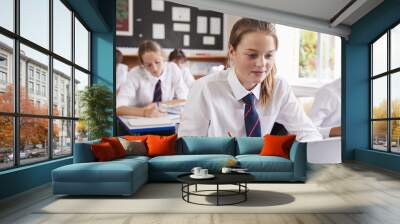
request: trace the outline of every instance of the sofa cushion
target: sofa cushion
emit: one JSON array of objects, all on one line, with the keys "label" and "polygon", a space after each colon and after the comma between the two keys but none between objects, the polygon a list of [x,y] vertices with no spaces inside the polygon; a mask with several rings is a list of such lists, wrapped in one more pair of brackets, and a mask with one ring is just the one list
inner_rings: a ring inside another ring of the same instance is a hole
[{"label": "sofa cushion", "polygon": [[120,142],[118,138],[116,137],[104,137],[100,140],[103,142],[107,142],[111,145],[114,150],[115,154],[117,158],[121,158],[125,156],[126,156],[126,152],[123,146]]},{"label": "sofa cushion", "polygon": [[247,168],[249,172],[292,172],[293,170],[293,163],[289,160],[282,157],[272,156],[249,155],[239,155],[235,157],[238,161],[240,167],[243,168]]},{"label": "sofa cushion", "polygon": [[104,142],[97,144],[93,144],[91,145],[91,149],[96,159],[96,161],[100,161],[100,162],[104,161],[108,161],[113,160],[118,158],[115,151],[110,143],[106,142]]},{"label": "sofa cushion", "polygon": [[186,136],[179,139],[177,143],[177,154],[193,155],[208,154],[219,154],[234,155],[235,151],[235,143],[234,138],[228,137],[192,137]]},{"label": "sofa cushion", "polygon": [[237,141],[236,148],[236,155],[253,154],[258,154],[260,153],[263,146],[263,138],[261,137],[237,137],[236,140]]},{"label": "sofa cushion", "polygon": [[80,163],[67,165],[53,170],[53,181],[64,182],[127,182],[132,181],[132,176],[134,172],[142,172],[147,169],[142,168],[147,165],[146,162],[140,160],[132,159],[130,161],[124,160],[118,160],[105,162],[85,163]]},{"label": "sofa cushion", "polygon": [[145,141],[139,140],[128,140],[124,138],[120,137],[118,137],[119,140],[126,152],[126,155],[137,155],[146,156],[147,154],[147,150]]},{"label": "sofa cushion", "polygon": [[236,159],[230,155],[225,155],[207,154],[205,155],[184,155],[164,156],[154,157],[149,160],[149,170],[153,172],[156,171],[171,172],[169,171],[180,172],[191,172],[192,167],[202,167],[208,169],[212,172],[218,171],[226,164],[229,159]]},{"label": "sofa cushion", "polygon": [[153,156],[171,155],[175,155],[176,153],[176,142],[177,136],[175,133],[174,135],[166,136],[152,135],[148,135],[146,142],[147,143],[148,151],[148,156],[155,157]]},{"label": "sofa cushion", "polygon": [[264,138],[264,144],[262,149],[260,153],[261,156],[278,156],[283,157],[287,159],[289,159],[290,149],[292,145],[295,140],[296,136],[294,135],[274,136],[276,135],[265,135]]}]

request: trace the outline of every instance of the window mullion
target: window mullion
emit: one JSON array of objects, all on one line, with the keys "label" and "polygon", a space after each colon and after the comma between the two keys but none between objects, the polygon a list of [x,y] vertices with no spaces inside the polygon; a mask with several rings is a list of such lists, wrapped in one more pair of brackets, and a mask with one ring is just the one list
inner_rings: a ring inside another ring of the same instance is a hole
[{"label": "window mullion", "polygon": [[[71,117],[75,118],[75,23],[74,19],[75,17],[75,13],[76,12],[72,11],[71,19],[72,27],[71,31],[72,29],[71,36],[72,34],[71,43],[71,57],[73,66],[71,67],[72,71],[71,76],[71,89],[72,93],[71,96],[72,100],[71,111]],[[74,154],[75,132],[76,121],[73,120],[71,126],[72,124],[71,141],[71,145],[72,155]]]},{"label": "window mullion", "polygon": [[[49,159],[53,159],[53,118],[52,120],[53,112],[53,91],[52,93],[53,87],[53,59],[52,55],[49,55],[49,62],[48,81],[49,85],[48,86],[49,109],[48,112],[50,117],[48,121],[48,145]],[[49,0],[49,48],[50,52],[53,52],[53,0]]]}]

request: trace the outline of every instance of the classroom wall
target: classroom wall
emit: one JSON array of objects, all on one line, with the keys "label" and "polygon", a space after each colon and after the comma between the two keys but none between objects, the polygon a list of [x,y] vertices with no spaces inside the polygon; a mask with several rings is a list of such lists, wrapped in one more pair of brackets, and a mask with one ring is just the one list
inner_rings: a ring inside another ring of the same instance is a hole
[{"label": "classroom wall", "polygon": [[400,156],[390,154],[382,152],[373,151],[369,149],[370,136],[369,107],[370,103],[369,92],[369,49],[368,44],[394,24],[400,22],[400,0],[386,0],[372,11],[361,19],[351,27],[352,31],[349,40],[344,42],[343,66],[344,65],[342,102],[343,108],[343,121],[344,125],[343,132],[343,160],[355,160],[382,167],[387,169],[400,170]]}]

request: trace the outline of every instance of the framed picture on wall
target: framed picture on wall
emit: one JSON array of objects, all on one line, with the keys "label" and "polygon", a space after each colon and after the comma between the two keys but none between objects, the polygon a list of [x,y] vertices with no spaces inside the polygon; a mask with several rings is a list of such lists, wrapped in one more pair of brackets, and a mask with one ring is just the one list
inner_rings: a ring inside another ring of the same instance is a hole
[{"label": "framed picture on wall", "polygon": [[116,31],[117,35],[122,36],[132,36],[133,34],[133,0],[117,0],[116,3]]}]

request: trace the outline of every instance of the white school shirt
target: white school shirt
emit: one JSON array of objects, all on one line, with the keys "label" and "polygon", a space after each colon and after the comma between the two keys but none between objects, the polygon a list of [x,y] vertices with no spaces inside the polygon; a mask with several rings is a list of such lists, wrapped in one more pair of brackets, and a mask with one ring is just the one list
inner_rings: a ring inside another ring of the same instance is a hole
[{"label": "white school shirt", "polygon": [[183,79],[188,89],[190,89],[195,81],[195,80],[192,74],[189,69],[190,68],[185,67],[181,69],[183,77]]},{"label": "white school shirt", "polygon": [[154,92],[155,86],[160,79],[161,81],[162,101],[177,99],[187,99],[188,90],[182,78],[182,75],[180,70],[175,63],[166,62],[164,69],[160,77],[155,77],[148,72],[143,68],[139,66],[132,69],[128,74],[126,82],[122,86],[119,94],[117,97],[117,108],[123,106],[128,106],[143,107],[147,105],[153,101]]},{"label": "white school shirt", "polygon": [[116,67],[116,88],[117,92],[119,91],[121,86],[126,80],[128,72],[128,66],[124,64],[120,63],[118,63]]},{"label": "white school shirt", "polygon": [[341,80],[340,78],[320,88],[317,92],[312,106],[309,112],[309,116],[313,122],[318,128],[323,137],[325,138],[329,137],[329,135],[331,128],[341,126]]},{"label": "white school shirt", "polygon": [[241,99],[251,92],[255,95],[256,101],[256,109],[260,119],[261,131],[262,135],[269,134],[275,122],[282,123],[290,133],[295,134],[297,139],[303,141],[318,140],[322,138],[318,131],[311,121],[306,115],[303,109],[298,102],[290,87],[286,81],[279,77],[275,77],[275,86],[272,97],[266,106],[262,106],[260,100],[260,83],[251,91],[246,90],[239,81],[233,69],[228,69],[209,75],[197,80],[190,91],[188,99],[181,117],[181,123],[178,132],[178,136],[228,136],[228,131],[234,136],[246,136],[244,117],[244,112],[245,104]]}]

